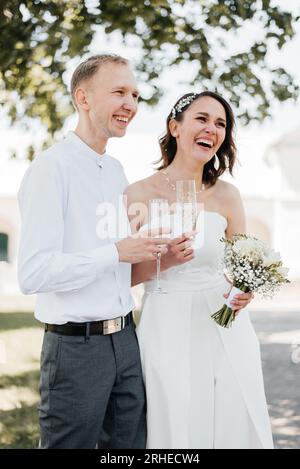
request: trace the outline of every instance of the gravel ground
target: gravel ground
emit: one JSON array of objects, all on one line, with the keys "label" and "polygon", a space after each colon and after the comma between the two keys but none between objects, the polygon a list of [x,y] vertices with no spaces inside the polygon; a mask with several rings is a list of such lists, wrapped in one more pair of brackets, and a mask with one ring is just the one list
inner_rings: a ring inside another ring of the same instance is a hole
[{"label": "gravel ground", "polygon": [[266,394],[267,398],[272,425],[275,447],[281,449],[300,449],[300,363],[294,364],[291,359],[291,353],[293,349],[293,343],[300,345],[300,304],[299,311],[287,312],[253,311],[251,315],[254,326],[260,340]]}]

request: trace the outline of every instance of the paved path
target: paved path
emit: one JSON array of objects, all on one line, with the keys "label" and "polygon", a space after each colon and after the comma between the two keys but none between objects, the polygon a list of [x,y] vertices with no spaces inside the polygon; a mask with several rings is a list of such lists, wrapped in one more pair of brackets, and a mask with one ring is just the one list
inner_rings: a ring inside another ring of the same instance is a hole
[{"label": "paved path", "polygon": [[276,448],[285,449],[300,449],[300,363],[294,365],[291,360],[291,345],[294,341],[300,344],[300,303],[298,311],[286,312],[278,311],[278,307],[275,312],[252,311],[251,315],[253,323],[261,343],[261,349],[266,392],[272,424],[275,446]]}]

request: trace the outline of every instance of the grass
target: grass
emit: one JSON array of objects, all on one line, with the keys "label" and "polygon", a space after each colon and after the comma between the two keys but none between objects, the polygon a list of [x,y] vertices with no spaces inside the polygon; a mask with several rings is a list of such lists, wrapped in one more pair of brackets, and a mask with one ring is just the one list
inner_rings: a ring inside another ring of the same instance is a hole
[{"label": "grass", "polygon": [[32,389],[35,390],[38,383],[39,377],[39,370],[35,370],[29,372],[23,373],[13,376],[9,375],[5,375],[0,377],[0,389],[10,388],[11,387],[24,388],[24,387]]},{"label": "grass", "polygon": [[33,328],[31,327],[41,328],[44,326],[34,318],[33,314],[27,313],[21,313],[15,312],[17,313],[0,313],[0,332],[7,330],[13,330],[25,328]]},{"label": "grass", "polygon": [[24,403],[19,409],[14,409],[10,411],[0,413],[1,426],[0,449],[30,449],[38,447],[39,437],[39,429],[37,419],[36,405],[29,406]]},{"label": "grass", "polygon": [[6,449],[37,448],[39,439],[39,430],[37,410],[37,405],[39,401],[38,385],[39,381],[39,362],[43,331],[42,326],[34,317],[32,313],[0,313],[0,336],[1,348],[4,353],[0,362],[0,449]]}]

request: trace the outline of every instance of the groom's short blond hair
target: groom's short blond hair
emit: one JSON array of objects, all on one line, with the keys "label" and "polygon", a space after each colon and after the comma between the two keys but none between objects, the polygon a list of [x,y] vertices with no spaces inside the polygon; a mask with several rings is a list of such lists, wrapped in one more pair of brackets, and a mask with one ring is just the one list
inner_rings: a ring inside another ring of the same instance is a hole
[{"label": "groom's short blond hair", "polygon": [[88,58],[78,65],[73,74],[71,80],[71,85],[70,90],[73,104],[77,110],[77,107],[75,97],[75,92],[80,83],[81,83],[85,80],[90,79],[98,70],[102,66],[108,63],[118,64],[123,65],[127,65],[129,64],[128,60],[121,56],[114,54],[100,54],[98,55],[94,55]]}]

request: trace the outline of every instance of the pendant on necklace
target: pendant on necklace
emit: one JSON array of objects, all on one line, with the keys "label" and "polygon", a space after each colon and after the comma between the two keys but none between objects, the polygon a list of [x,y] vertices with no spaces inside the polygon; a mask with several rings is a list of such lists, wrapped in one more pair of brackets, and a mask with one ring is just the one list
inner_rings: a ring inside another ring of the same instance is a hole
[{"label": "pendant on necklace", "polygon": [[[170,179],[166,170],[163,170],[162,172],[164,176],[166,181],[170,188],[174,191],[176,191],[176,185],[170,181]],[[202,183],[201,190],[194,192],[197,194],[199,194],[205,191],[205,185],[206,184]]]}]

